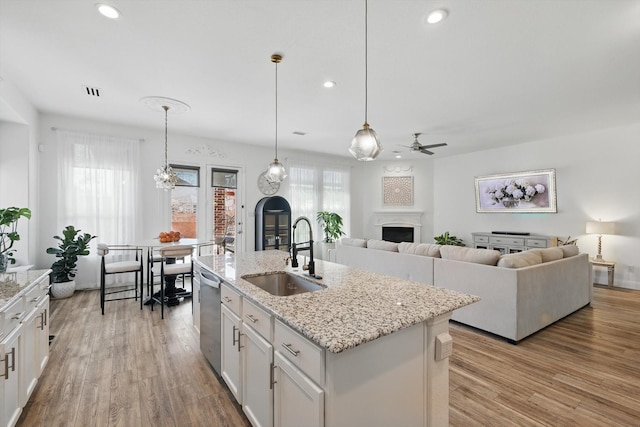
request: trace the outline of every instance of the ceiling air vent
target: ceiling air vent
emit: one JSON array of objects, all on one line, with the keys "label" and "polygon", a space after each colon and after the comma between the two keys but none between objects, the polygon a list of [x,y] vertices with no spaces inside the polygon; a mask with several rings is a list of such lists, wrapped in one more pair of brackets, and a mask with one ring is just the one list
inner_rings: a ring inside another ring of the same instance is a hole
[{"label": "ceiling air vent", "polygon": [[85,88],[87,95],[91,96],[100,97],[100,93],[101,89],[99,88],[87,86],[85,86]]}]

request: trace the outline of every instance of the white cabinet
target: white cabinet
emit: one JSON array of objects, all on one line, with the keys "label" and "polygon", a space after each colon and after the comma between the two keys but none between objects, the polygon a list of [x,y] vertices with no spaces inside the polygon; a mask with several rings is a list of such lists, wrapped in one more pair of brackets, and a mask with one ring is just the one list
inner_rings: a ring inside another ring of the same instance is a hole
[{"label": "white cabinet", "polygon": [[36,344],[37,348],[36,355],[36,368],[38,377],[41,375],[49,359],[49,297],[47,294],[44,299],[39,304],[36,313],[36,329],[35,333],[37,334]]},{"label": "white cabinet", "polygon": [[244,346],[242,350],[244,354],[243,391],[243,410],[254,427],[271,427],[273,423],[273,395],[272,382],[273,346],[244,321],[243,325],[244,331],[243,337]]},{"label": "white cabinet", "polygon": [[14,426],[16,423],[22,411],[23,404],[20,391],[21,386],[20,379],[22,373],[23,339],[23,324],[19,323],[0,343],[0,397],[2,404],[0,415],[0,426]]},{"label": "white cabinet", "polygon": [[[221,285],[221,292],[222,301],[221,310],[221,375],[237,401],[242,405],[242,373],[241,320],[239,316],[240,310],[239,306],[241,297],[224,285]],[[237,306],[236,312],[231,310]]]},{"label": "white cabinet", "polygon": [[320,427],[324,425],[324,392],[299,369],[277,350],[274,357],[275,368],[274,373],[274,426],[295,427],[301,426],[310,427]]}]

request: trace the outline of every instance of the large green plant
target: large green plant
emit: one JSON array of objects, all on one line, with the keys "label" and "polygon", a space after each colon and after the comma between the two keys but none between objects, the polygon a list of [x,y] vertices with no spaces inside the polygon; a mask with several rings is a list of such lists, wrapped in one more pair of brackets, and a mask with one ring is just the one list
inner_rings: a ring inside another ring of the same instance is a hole
[{"label": "large green plant", "polygon": [[78,257],[89,255],[90,252],[88,247],[91,240],[98,236],[93,236],[88,233],[81,234],[81,230],[76,230],[73,226],[69,225],[63,231],[63,238],[57,235],[53,238],[60,241],[57,248],[49,248],[45,251],[49,254],[53,254],[58,258],[52,265],[53,283],[59,283],[72,281],[76,274]]},{"label": "large green plant", "polygon": [[30,209],[26,208],[9,207],[4,209],[0,209],[0,254],[7,254],[10,264],[15,264],[15,260],[12,256],[16,249],[12,249],[14,242],[20,240],[20,237],[17,231],[18,220],[22,217],[31,218],[31,213]]},{"label": "large green plant", "polygon": [[343,222],[342,218],[339,214],[332,212],[322,211],[317,213],[317,220],[323,229],[324,235],[325,236],[323,241],[327,243],[331,243],[338,239],[345,234],[342,230]]},{"label": "large green plant", "polygon": [[437,244],[444,245],[462,246],[466,246],[464,242],[460,239],[453,235],[450,235],[448,231],[442,234],[442,235],[434,237],[434,239]]}]

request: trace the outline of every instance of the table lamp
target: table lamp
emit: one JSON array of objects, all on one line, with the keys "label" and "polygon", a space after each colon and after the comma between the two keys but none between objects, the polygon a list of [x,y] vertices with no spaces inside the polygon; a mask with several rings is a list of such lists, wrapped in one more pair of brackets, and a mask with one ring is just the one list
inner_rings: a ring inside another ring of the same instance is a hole
[{"label": "table lamp", "polygon": [[594,260],[602,261],[603,259],[601,254],[602,240],[602,235],[610,235],[615,234],[615,223],[613,222],[592,221],[588,221],[586,225],[586,234],[598,234],[598,253]]}]

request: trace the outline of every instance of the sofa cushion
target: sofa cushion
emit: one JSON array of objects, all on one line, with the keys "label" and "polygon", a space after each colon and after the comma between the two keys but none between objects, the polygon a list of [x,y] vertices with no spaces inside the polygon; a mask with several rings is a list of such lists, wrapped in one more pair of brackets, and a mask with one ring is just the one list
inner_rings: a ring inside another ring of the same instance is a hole
[{"label": "sofa cushion", "polygon": [[440,254],[443,259],[448,259],[495,266],[500,258],[501,254],[498,250],[478,249],[446,245],[440,247]]},{"label": "sofa cushion", "polygon": [[563,257],[565,258],[575,256],[579,254],[579,250],[578,246],[574,245],[564,245],[558,247],[563,253]]},{"label": "sofa cushion", "polygon": [[544,263],[561,259],[564,257],[562,250],[557,247],[550,247],[552,248],[536,249],[532,249],[528,251],[532,252],[539,253],[542,258],[542,262]]},{"label": "sofa cushion", "polygon": [[398,252],[398,243],[380,240],[371,239],[367,241],[367,248],[394,252]]},{"label": "sofa cushion", "polygon": [[398,244],[398,252],[424,256],[440,258],[440,249],[441,245],[437,244],[416,243],[408,242],[402,242]]},{"label": "sofa cushion", "polygon": [[347,238],[343,237],[340,241],[341,244],[349,246],[361,247],[366,248],[367,246],[367,240],[365,239],[353,238]]},{"label": "sofa cushion", "polygon": [[506,254],[501,256],[497,264],[498,267],[511,268],[521,268],[539,264],[543,263],[542,262],[542,257],[539,253],[532,251],[525,251],[520,253]]}]

